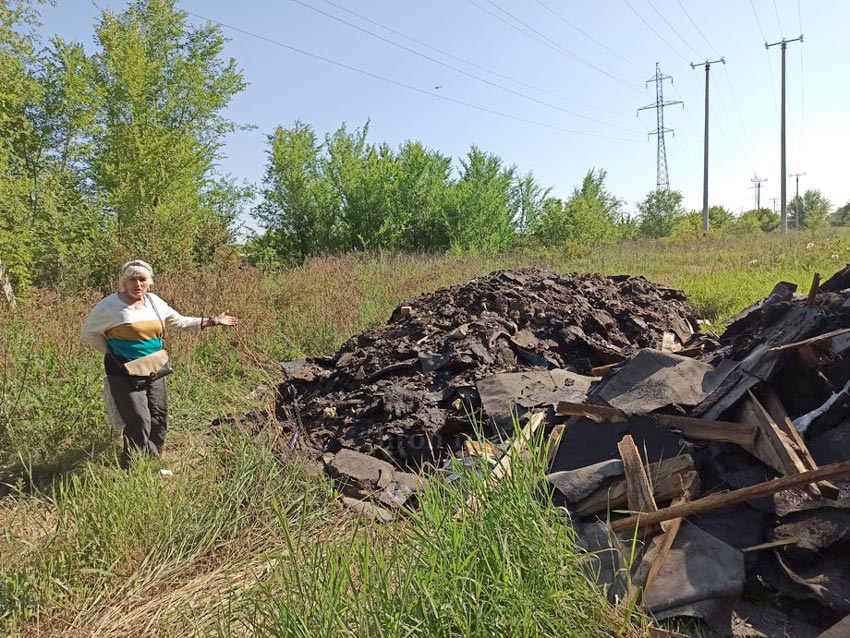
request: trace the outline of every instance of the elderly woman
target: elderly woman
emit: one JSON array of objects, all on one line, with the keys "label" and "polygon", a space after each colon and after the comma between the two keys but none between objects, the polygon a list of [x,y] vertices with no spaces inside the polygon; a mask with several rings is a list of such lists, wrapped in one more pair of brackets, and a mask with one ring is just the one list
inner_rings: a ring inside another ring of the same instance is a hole
[{"label": "elderly woman", "polygon": [[186,330],[198,331],[215,326],[235,326],[238,320],[226,312],[207,318],[182,316],[149,290],[153,282],[153,271],[149,263],[135,259],[123,265],[120,271],[120,291],[101,300],[92,310],[82,326],[81,336],[84,341],[104,354],[106,399],[113,425],[123,426],[124,445],[121,461],[122,467],[128,467],[133,450],[159,457],[163,451],[167,428],[168,409],[166,376],[170,371],[162,341],[167,328],[175,331]]}]

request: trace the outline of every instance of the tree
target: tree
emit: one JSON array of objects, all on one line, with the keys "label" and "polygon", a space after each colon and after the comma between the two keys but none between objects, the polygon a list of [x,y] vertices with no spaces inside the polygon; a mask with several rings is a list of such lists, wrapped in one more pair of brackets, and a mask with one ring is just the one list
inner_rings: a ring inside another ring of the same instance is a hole
[{"label": "tree", "polygon": [[112,218],[111,233],[116,259],[144,253],[163,270],[187,265],[191,260],[194,238],[200,219],[202,194],[211,177],[225,135],[238,127],[221,114],[232,98],[246,86],[235,61],[221,58],[225,40],[218,25],[192,26],[185,12],[176,9],[176,0],[134,0],[122,14],[103,11],[95,35],[101,50],[93,57],[95,87],[101,100],[97,113],[98,128],[93,138],[92,175],[100,198]]},{"label": "tree", "polygon": [[516,238],[513,222],[516,217],[516,200],[511,197],[511,187],[516,171],[514,167],[505,167],[500,157],[472,146],[465,159],[461,160],[461,176],[451,189],[446,208],[446,218],[452,245],[460,251],[474,251],[497,252],[511,246]]},{"label": "tree", "polygon": [[738,223],[740,227],[749,228],[753,229],[757,228],[764,232],[771,232],[777,230],[780,225],[780,215],[768,208],[761,208],[759,209],[752,209],[744,212],[738,219]]},{"label": "tree", "polygon": [[334,238],[338,221],[330,183],[324,178],[318,141],[312,127],[299,121],[290,129],[279,127],[268,138],[267,161],[262,190],[263,202],[253,209],[254,216],[271,234],[268,240],[278,257],[284,261],[299,262],[324,250],[332,250],[337,246]]},{"label": "tree", "polygon": [[551,192],[551,187],[544,188],[534,177],[533,173],[530,171],[523,175],[515,174],[511,188],[511,196],[514,201],[513,206],[517,211],[517,217],[514,223],[518,232],[525,233],[542,211],[544,203]]},{"label": "tree", "polygon": [[682,195],[679,191],[671,190],[657,190],[649,193],[638,205],[639,231],[641,235],[649,237],[664,237],[669,236],[677,219],[685,215],[682,205]]},{"label": "tree", "polygon": [[833,213],[830,219],[831,226],[845,226],[850,225],[850,200],[846,204],[836,209]]},{"label": "tree", "polygon": [[32,280],[33,254],[32,193],[27,179],[24,158],[20,151],[32,133],[32,125],[27,114],[28,105],[38,100],[39,86],[29,70],[35,59],[33,29],[38,23],[38,16],[28,3],[11,0],[0,0],[0,94],[0,258],[5,264],[13,286],[17,289],[26,288]]},{"label": "tree", "polygon": [[808,190],[801,196],[795,196],[789,203],[788,208],[790,212],[789,220],[789,224],[799,222],[800,227],[814,229],[822,227],[828,222],[832,206],[829,200],[822,195],[819,190]]}]

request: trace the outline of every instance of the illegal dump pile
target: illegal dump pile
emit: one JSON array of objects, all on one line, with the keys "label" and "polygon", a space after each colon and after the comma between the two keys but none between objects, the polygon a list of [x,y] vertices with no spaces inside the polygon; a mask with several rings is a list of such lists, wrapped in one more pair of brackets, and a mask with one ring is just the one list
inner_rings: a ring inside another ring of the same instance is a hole
[{"label": "illegal dump pile", "polygon": [[[307,449],[323,456],[328,472],[341,480],[345,503],[369,517],[388,519],[414,503],[422,478],[409,470],[441,466],[447,456],[492,457],[491,484],[510,471],[510,458],[533,441],[547,440],[554,450],[548,476],[555,500],[570,512],[595,573],[621,601],[640,601],[656,618],[696,617],[721,634],[729,633],[742,593],[767,598],[808,626],[811,635],[850,614],[850,359],[850,266],[805,296],[796,293],[796,285],[781,281],[770,295],[734,317],[721,339],[702,334],[680,291],[654,285],[641,278],[563,275],[537,270],[503,271],[411,300],[395,309],[388,324],[353,337],[334,356],[285,363],[286,380],[279,388],[278,416]],[[512,418],[522,417],[523,429],[508,446],[468,441],[477,422],[487,436],[513,435]],[[627,561],[635,535],[641,540],[638,556]]]}]

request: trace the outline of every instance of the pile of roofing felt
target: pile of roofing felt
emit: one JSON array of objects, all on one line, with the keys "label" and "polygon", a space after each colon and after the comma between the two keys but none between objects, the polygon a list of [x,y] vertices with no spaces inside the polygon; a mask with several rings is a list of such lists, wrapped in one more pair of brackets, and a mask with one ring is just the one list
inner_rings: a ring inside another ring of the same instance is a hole
[{"label": "pile of roofing felt", "polygon": [[[461,285],[444,288],[409,301],[396,308],[387,324],[364,332],[348,340],[334,355],[284,363],[286,381],[280,387],[279,417],[286,422],[299,422],[312,450],[333,452],[343,447],[414,466],[423,461],[437,461],[460,448],[465,437],[473,433],[473,420],[487,427],[495,414],[483,408],[475,384],[497,373],[562,369],[589,374],[594,367],[618,362],[642,348],[661,348],[663,342],[676,349],[686,346],[698,327],[681,291],[652,284],[643,278],[569,274],[560,276],[542,269],[499,271]],[[544,374],[551,392],[539,402],[529,401],[526,408],[571,397],[570,378],[555,383]]]},{"label": "pile of roofing felt", "polygon": [[[555,501],[569,510],[595,575],[608,585],[613,597],[636,599],[658,619],[695,617],[720,635],[776,635],[768,612],[742,612],[743,599],[771,600],[770,609],[794,636],[812,636],[850,613],[850,350],[850,266],[804,297],[792,283],[780,282],[769,296],[734,317],[720,339],[700,334],[682,293],[637,278],[555,274],[539,270],[503,271],[399,305],[387,325],[351,338],[334,356],[285,364],[288,379],[280,386],[279,416],[311,450],[323,453],[327,471],[340,480],[347,504],[369,517],[389,519],[421,486],[419,477],[398,469],[406,461],[439,463],[445,454],[493,456],[494,475],[506,473],[510,457],[497,447],[463,442],[472,432],[470,413],[493,434],[511,432],[511,416],[529,414],[523,437],[540,427],[556,449],[547,478],[553,487]],[[629,559],[633,536],[641,538],[639,555]]]}]

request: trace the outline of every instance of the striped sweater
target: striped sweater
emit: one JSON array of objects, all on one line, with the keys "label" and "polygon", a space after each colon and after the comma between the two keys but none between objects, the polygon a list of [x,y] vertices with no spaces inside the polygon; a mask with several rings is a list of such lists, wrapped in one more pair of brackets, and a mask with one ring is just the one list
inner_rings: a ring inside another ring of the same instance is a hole
[{"label": "striped sweater", "polygon": [[[98,303],[92,310],[82,326],[81,339],[104,354],[104,363],[107,375],[126,375],[123,363],[156,352],[163,348],[163,322],[167,329],[175,331],[186,330],[200,331],[202,319],[198,317],[183,317],[158,296],[147,292],[144,307],[135,308],[122,301],[118,293],[113,293]],[[158,319],[156,310],[162,320]]]}]

